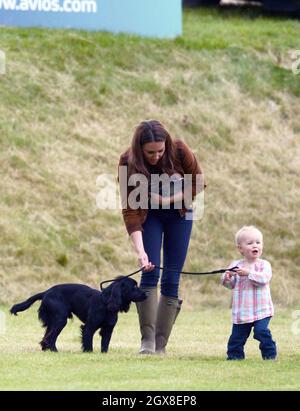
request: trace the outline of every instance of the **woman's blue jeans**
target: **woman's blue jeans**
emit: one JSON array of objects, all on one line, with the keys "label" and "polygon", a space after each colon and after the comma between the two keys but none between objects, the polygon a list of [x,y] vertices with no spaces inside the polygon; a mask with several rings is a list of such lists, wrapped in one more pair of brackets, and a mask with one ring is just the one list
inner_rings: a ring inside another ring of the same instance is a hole
[{"label": "woman's blue jeans", "polygon": [[[174,209],[162,210],[164,209],[153,210],[149,209],[147,218],[143,226],[143,232],[142,232],[144,247],[150,261],[157,266],[161,266],[161,249],[163,244],[163,266],[167,268],[163,270],[161,280],[161,295],[178,298],[180,274],[185,261],[192,229],[192,219],[185,219],[185,217],[181,217],[178,210]],[[141,287],[156,287],[158,283],[160,275],[160,270],[156,267],[154,270],[142,273]],[[171,272],[167,270],[176,270]]]},{"label": "woman's blue jeans", "polygon": [[254,334],[253,338],[260,342],[259,346],[261,353],[263,359],[275,359],[277,354],[276,343],[273,341],[271,333],[268,327],[271,317],[267,317],[250,323],[238,324],[233,324],[232,333],[230,337],[228,342],[227,353],[227,360],[241,359],[245,358],[244,350],[244,346],[250,334],[252,326],[254,330]]}]

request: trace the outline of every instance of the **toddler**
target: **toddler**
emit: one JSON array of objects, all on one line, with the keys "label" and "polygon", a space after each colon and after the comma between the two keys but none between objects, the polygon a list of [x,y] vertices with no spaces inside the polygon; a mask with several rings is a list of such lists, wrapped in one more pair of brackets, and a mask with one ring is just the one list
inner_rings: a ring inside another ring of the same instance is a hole
[{"label": "toddler", "polygon": [[271,333],[268,327],[270,320],[274,313],[269,284],[272,276],[272,270],[269,262],[260,258],[263,250],[263,235],[255,226],[243,226],[236,234],[235,238],[237,247],[243,257],[242,259],[232,262],[229,268],[238,267],[235,272],[227,271],[223,275],[221,281],[224,286],[233,290],[232,317],[233,322],[232,333],[229,339],[227,349],[227,360],[241,360],[245,358],[244,350],[244,346],[250,334],[252,327],[254,330],[254,338],[260,342],[259,346],[263,360],[274,360],[277,354],[276,343],[273,341]]}]

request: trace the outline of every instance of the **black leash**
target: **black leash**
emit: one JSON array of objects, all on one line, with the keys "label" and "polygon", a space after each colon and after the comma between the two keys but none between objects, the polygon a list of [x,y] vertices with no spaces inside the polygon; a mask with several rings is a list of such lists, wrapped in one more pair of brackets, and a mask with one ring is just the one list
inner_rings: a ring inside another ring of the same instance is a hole
[{"label": "black leash", "polygon": [[[237,266],[236,266],[229,269],[221,269],[212,271],[204,272],[189,272],[183,271],[179,272],[182,274],[193,275],[207,275],[224,273],[227,271],[231,271],[235,272],[235,270],[239,267]],[[175,270],[168,269],[168,271],[173,272],[177,272],[179,271]],[[162,270],[166,268],[162,267],[154,266]]]},{"label": "black leash", "polygon": [[[235,272],[235,270],[239,267],[237,266],[234,267],[226,269],[221,269],[212,271],[204,272],[191,272],[183,271],[179,272],[182,274],[191,275],[210,275],[224,273],[227,271],[230,271]],[[124,276],[120,279],[121,280],[125,278],[130,277],[142,271],[143,269],[144,268],[140,268],[139,270],[134,271],[134,272]],[[109,282],[118,281],[118,279],[113,279],[109,280],[101,281],[100,286],[101,292],[103,289],[102,285]],[[161,269],[161,270],[165,269],[164,267],[154,266],[157,268]],[[173,270],[169,269],[168,271],[173,272],[178,272],[177,270]]]},{"label": "black leash", "polygon": [[[134,272],[124,276],[122,276],[122,279],[132,276],[142,271],[143,269],[144,268],[139,268],[141,269],[137,270]],[[115,281],[118,281],[118,279],[110,279],[112,280],[108,280],[102,281],[100,284],[100,288],[102,292],[103,289],[102,284],[103,286],[103,284]]]}]

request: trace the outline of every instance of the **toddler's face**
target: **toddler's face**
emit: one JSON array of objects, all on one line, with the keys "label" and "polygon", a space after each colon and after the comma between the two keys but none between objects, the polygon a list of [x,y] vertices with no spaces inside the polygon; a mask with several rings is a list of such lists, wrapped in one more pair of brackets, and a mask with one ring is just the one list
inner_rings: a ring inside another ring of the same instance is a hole
[{"label": "toddler's face", "polygon": [[242,255],[249,261],[254,260],[258,258],[262,255],[263,247],[263,239],[261,233],[257,231],[253,230],[248,230],[250,231],[245,231],[242,235],[238,248]]}]

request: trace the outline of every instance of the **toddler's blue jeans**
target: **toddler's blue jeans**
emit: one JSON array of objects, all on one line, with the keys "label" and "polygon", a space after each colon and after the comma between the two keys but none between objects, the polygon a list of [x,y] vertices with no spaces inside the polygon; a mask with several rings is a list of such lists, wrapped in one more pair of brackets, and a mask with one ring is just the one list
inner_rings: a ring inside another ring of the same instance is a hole
[{"label": "toddler's blue jeans", "polygon": [[260,342],[259,346],[261,353],[263,359],[275,359],[277,354],[276,343],[273,341],[271,333],[268,327],[271,317],[267,317],[250,323],[238,324],[233,324],[232,333],[229,339],[227,349],[227,360],[241,359],[245,358],[244,350],[244,346],[250,334],[252,326],[254,330],[254,334],[253,338]]},{"label": "toddler's blue jeans", "polygon": [[[144,247],[150,261],[155,265],[160,266],[161,256],[161,248],[163,244],[163,266],[167,268],[166,270],[163,270],[161,281],[161,293],[165,296],[178,298],[180,274],[186,258],[192,227],[192,219],[185,219],[185,217],[181,217],[177,209],[172,209],[164,210],[162,209],[154,210],[149,209],[147,218],[143,226],[143,232],[142,232]],[[160,274],[160,270],[156,267],[154,270],[142,273],[141,287],[156,287],[158,283]],[[167,269],[175,270],[175,272],[168,271]]]}]

